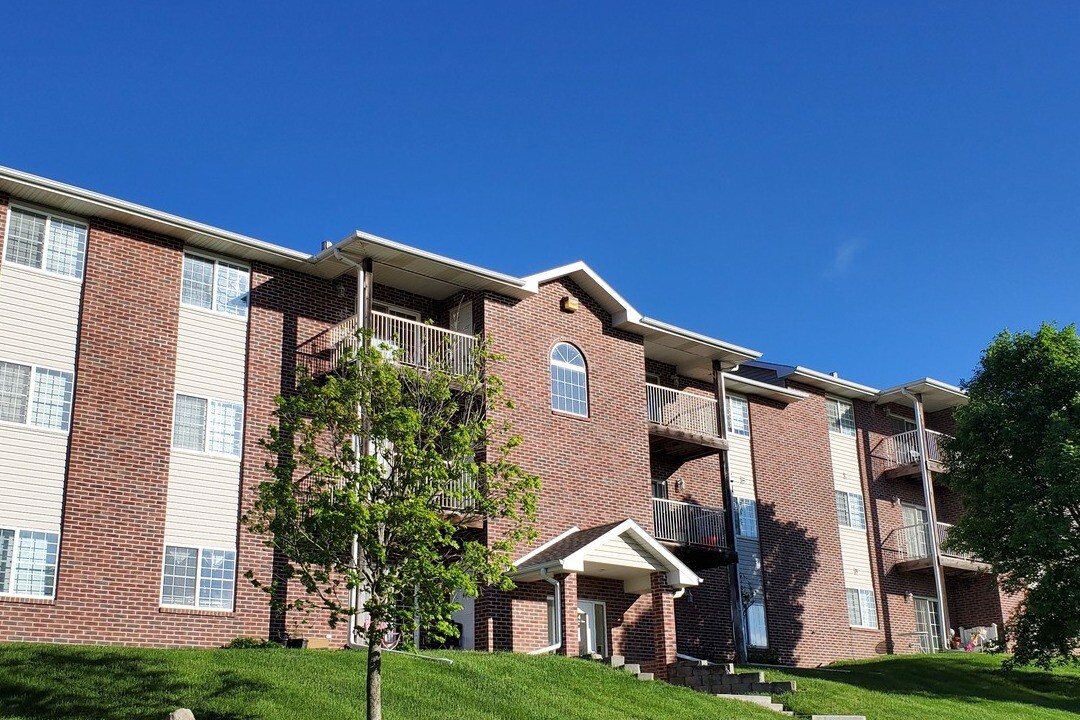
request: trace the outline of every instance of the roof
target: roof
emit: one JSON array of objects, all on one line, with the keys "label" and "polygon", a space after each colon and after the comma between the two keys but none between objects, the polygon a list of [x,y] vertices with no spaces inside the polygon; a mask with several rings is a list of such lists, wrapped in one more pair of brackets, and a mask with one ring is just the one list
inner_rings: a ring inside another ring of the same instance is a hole
[{"label": "roof", "polygon": [[642,336],[645,341],[645,357],[675,366],[680,375],[708,382],[713,378],[713,361],[719,362],[723,369],[730,370],[742,363],[760,357],[760,352],[703,335],[644,316],[638,311],[583,261],[570,264],[525,277],[526,287],[536,293],[540,285],[568,277],[611,314],[613,327]]},{"label": "roof", "polygon": [[809,397],[808,393],[798,390],[729,373],[724,373],[725,388],[740,393],[765,397],[785,404],[789,404]]},{"label": "roof", "polygon": [[962,388],[927,377],[882,390],[878,394],[877,403],[884,404],[892,402],[908,404],[908,400],[903,394],[904,390],[921,395],[925,412],[935,412],[956,407],[968,403],[968,395]]},{"label": "roof", "polygon": [[875,400],[878,392],[875,388],[841,378],[836,374],[827,374],[800,366],[792,366],[760,361],[746,363],[752,368],[770,369],[776,372],[777,379],[789,379],[799,383],[820,389],[831,394],[852,399],[859,399],[871,401]]},{"label": "roof", "polygon": [[[545,574],[574,573],[623,580],[625,592],[641,594],[649,591],[651,572],[666,571],[668,585],[677,588],[691,587],[701,584],[701,579],[664,546],[653,538],[631,519],[581,530],[575,526],[538,547],[518,560],[513,577],[522,581],[540,580]],[[612,541],[621,541],[637,553],[629,556],[616,557],[600,551]]]}]

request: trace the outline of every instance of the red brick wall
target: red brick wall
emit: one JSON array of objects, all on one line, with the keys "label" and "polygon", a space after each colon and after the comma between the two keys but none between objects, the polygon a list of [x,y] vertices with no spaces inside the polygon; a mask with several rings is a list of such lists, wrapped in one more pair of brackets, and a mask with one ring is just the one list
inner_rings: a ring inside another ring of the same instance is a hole
[{"label": "red brick wall", "polygon": [[686,594],[674,603],[679,652],[698,658],[719,661],[731,661],[734,657],[734,649],[727,567],[696,571],[703,583],[688,590]]}]

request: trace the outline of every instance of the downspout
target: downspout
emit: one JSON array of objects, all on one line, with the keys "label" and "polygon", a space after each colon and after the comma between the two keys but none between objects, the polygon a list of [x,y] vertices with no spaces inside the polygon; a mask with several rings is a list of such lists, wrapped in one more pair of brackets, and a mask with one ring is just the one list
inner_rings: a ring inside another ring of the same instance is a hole
[{"label": "downspout", "polygon": [[563,642],[562,621],[561,586],[558,580],[549,575],[547,568],[540,568],[540,577],[554,587],[554,644],[541,648],[529,651],[527,655],[541,655],[561,649]]},{"label": "downspout", "polygon": [[900,393],[912,401],[916,426],[920,473],[923,487],[923,493],[928,515],[928,533],[939,615],[939,639],[943,650],[949,647],[949,630],[944,576],[941,564],[935,499],[932,484],[932,477],[928,463],[924,410],[920,394],[911,392],[906,388],[901,388]]},{"label": "downspout", "polygon": [[[359,326],[362,330],[367,325],[367,317],[364,306],[366,294],[366,272],[370,271],[370,260],[362,265],[344,256],[338,249],[334,247],[333,254],[336,259],[356,269],[357,275],[357,288],[355,304],[355,310]],[[361,592],[358,585],[350,591],[350,606],[354,611],[350,614],[347,646],[351,649],[366,649],[366,644],[357,641],[356,629],[360,613],[360,604]],[[359,543],[358,536],[354,533],[351,545],[351,563],[354,570],[358,569],[360,560]],[[357,457],[361,454],[360,450],[361,440],[360,436],[353,436],[353,450]],[[359,463],[354,468],[354,472],[359,472]],[[363,411],[358,405],[357,410],[358,415]],[[368,448],[364,447],[365,454]]]}]

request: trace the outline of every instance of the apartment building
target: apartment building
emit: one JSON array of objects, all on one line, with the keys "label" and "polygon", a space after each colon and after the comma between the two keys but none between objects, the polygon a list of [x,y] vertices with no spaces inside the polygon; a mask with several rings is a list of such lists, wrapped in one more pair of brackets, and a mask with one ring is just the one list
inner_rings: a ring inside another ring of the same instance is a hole
[{"label": "apartment building", "polygon": [[430,347],[448,342],[464,351],[484,334],[508,357],[497,370],[517,406],[510,418],[525,441],[515,460],[542,479],[536,544],[519,550],[514,592],[487,592],[457,614],[465,649],[620,654],[663,676],[678,654],[703,658],[758,657],[805,665],[883,653],[939,650],[952,627],[1001,624],[1015,607],[978,560],[954,555],[940,544],[961,508],[936,477],[942,470],[936,444],[964,393],[946,384],[926,379],[882,391],[805,368],[762,362],[760,353],[643,316],[583,262],[519,279],[358,232],[309,255],[17,171],[0,170],[0,575],[0,640],[213,647],[238,636],[345,635],[271,613],[264,595],[242,578],[249,569],[266,578],[273,570],[273,553],[238,522],[266,474],[259,439],[272,419],[273,397],[292,388],[297,363],[325,372],[341,343],[361,324],[400,344],[408,361],[423,367]]}]

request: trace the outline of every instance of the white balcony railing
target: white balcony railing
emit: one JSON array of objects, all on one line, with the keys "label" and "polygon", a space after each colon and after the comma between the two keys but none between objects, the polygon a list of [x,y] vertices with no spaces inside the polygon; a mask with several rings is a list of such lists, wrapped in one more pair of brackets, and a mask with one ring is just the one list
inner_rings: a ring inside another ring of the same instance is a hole
[{"label": "white balcony railing", "polygon": [[[370,315],[374,343],[386,345],[399,353],[401,362],[425,370],[438,366],[445,367],[451,374],[462,375],[469,373],[473,368],[476,340],[474,336],[408,319],[374,311]],[[354,316],[333,327],[325,333],[322,344],[329,349],[325,360],[330,368],[335,367],[343,351],[354,343],[359,326],[358,317]]]},{"label": "white balcony railing", "polygon": [[646,387],[647,405],[647,413],[649,422],[699,435],[712,436],[720,436],[717,421],[717,404],[716,399],[647,383]]},{"label": "white balcony railing", "polygon": [[[931,545],[929,535],[929,523],[924,522],[901,528],[898,534],[899,540],[899,554],[902,560],[913,560],[929,558]],[[948,549],[947,542],[948,534],[953,525],[939,522],[937,526],[937,531],[940,554],[944,556],[958,558],[973,561],[978,561],[976,557],[970,554]]]},{"label": "white balcony railing", "polygon": [[719,509],[660,498],[653,498],[654,535],[657,539],[681,544],[719,549],[726,546],[724,530],[724,512]]},{"label": "white balcony railing", "polygon": [[447,491],[439,495],[440,506],[445,510],[464,512],[476,511],[477,507],[476,497],[471,494],[476,490],[477,484],[476,478],[466,473],[459,478],[450,480],[447,485]]},{"label": "white balcony railing", "polygon": [[[892,467],[897,467],[917,463],[919,458],[918,430],[912,430],[889,437],[885,441],[885,448],[886,456]],[[943,462],[939,440],[947,436],[933,430],[925,430],[927,459],[933,462]]]}]

